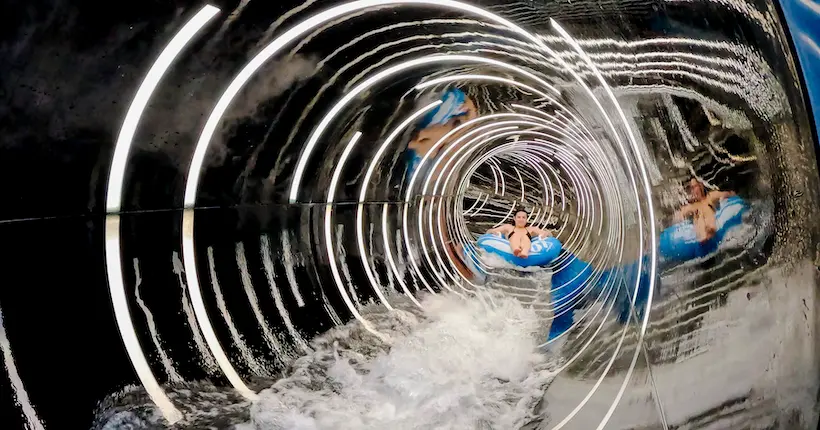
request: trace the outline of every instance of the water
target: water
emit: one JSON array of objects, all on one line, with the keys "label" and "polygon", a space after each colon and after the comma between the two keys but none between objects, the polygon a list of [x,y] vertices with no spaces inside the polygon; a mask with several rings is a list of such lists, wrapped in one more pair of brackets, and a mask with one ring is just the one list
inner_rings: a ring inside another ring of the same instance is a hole
[{"label": "water", "polygon": [[295,361],[289,375],[261,393],[261,399],[251,407],[251,422],[238,427],[244,429],[291,429],[295,430],[352,429],[465,429],[470,428],[503,429],[519,428],[536,418],[534,411],[553,375],[546,357],[535,352],[539,318],[533,310],[524,307],[516,300],[496,294],[485,294],[477,300],[464,300],[454,295],[427,296],[422,303],[428,309],[424,316],[404,310],[383,315],[374,322],[377,329],[390,337],[386,344],[357,325],[349,325],[335,329],[314,341],[316,352]]},{"label": "water", "polygon": [[[251,405],[230,392],[198,385],[187,389],[169,389],[172,398],[185,403],[186,420],[179,426],[225,428],[230,425],[238,430],[263,429],[315,430],[332,429],[513,429],[542,423],[547,417],[539,414],[543,406],[542,398],[554,377],[555,360],[536,351],[543,332],[542,319],[535,310],[500,292],[486,290],[467,300],[452,294],[427,295],[422,298],[424,313],[405,299],[396,301],[394,313],[377,306],[366,307],[362,313],[387,340],[382,341],[355,322],[335,328],[311,341],[312,352],[293,361],[281,377],[260,393],[260,399]],[[120,395],[122,407],[107,409],[99,415],[97,428],[151,428],[162,426],[161,416],[147,403],[138,406],[137,396]]]}]

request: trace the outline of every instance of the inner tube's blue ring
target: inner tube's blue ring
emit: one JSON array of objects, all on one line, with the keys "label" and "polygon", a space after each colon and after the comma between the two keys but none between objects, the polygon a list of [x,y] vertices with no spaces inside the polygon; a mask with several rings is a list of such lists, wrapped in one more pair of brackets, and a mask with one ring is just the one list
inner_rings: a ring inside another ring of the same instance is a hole
[{"label": "inner tube's blue ring", "polygon": [[666,259],[672,261],[686,261],[703,257],[715,252],[728,231],[742,222],[743,215],[749,207],[740,196],[731,196],[722,201],[715,215],[717,229],[715,235],[705,242],[699,242],[696,237],[694,224],[689,220],[675,224],[667,228],[661,233],[659,243],[659,252]]},{"label": "inner tube's blue ring", "polygon": [[562,245],[560,241],[554,237],[540,238],[536,237],[531,239],[531,248],[528,258],[521,258],[514,255],[509,240],[499,235],[487,233],[480,236],[477,240],[477,245],[481,248],[500,257],[504,260],[516,266],[522,267],[545,266],[553,262],[560,254]]}]

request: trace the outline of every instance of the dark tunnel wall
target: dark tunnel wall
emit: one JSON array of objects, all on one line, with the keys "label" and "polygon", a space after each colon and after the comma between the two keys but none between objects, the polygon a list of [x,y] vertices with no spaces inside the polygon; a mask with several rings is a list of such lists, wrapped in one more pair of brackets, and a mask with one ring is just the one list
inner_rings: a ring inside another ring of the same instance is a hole
[{"label": "dark tunnel wall", "polygon": [[[393,5],[377,1],[296,38],[258,70],[216,123],[194,195],[186,197],[196,147],[215,105],[245,64],[288,30],[348,2],[210,2],[218,9],[164,73],[138,122],[123,173],[121,206],[109,204],[115,153],[132,101],[161,52],[206,3],[66,1],[4,3],[0,44],[1,222],[5,282],[0,290],[0,336],[5,374],[0,383],[2,428],[421,428],[807,429],[817,427],[817,322],[818,182],[816,140],[804,77],[812,37],[784,25],[798,6],[771,2],[477,1]],[[519,207],[527,210],[528,222],[556,237],[561,253],[545,264],[520,267],[483,246],[486,230],[511,222]],[[332,107],[377,73],[424,56],[445,58],[392,75],[350,99],[327,124],[308,159],[306,146]],[[425,115],[450,109],[447,96],[461,96],[458,113],[438,125]],[[709,236],[670,244],[668,237],[688,224],[687,234]],[[412,168],[432,141],[428,164]],[[740,212],[726,228],[722,216],[735,207]],[[346,377],[338,363],[348,364],[357,378]],[[523,30],[501,25],[500,16]],[[685,218],[686,203],[698,208]]]}]

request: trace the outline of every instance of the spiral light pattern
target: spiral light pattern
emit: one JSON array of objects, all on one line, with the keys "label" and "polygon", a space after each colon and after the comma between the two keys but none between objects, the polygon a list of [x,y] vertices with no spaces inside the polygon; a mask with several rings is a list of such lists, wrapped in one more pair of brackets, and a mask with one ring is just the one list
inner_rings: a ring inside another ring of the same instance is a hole
[{"label": "spiral light pattern", "polygon": [[[615,296],[627,296],[633,309],[641,282],[606,276],[603,271],[636,262],[636,273],[649,272],[647,311],[638,317],[639,329],[621,326],[595,385],[566,417],[555,417],[553,429],[563,428],[581,411],[614,366],[629,333],[636,336],[628,370],[617,375],[622,381],[597,429],[604,428],[628,386],[648,327],[657,271],[657,225],[653,182],[658,173],[618,97],[653,90],[661,94],[691,91],[664,84],[664,76],[682,76],[748,100],[762,118],[775,117],[788,109],[775,85],[766,84],[767,68],[747,68],[740,64],[763,64],[756,54],[727,43],[677,39],[625,42],[576,38],[557,21],[550,19],[548,27],[528,30],[532,23],[517,24],[503,15],[465,2],[449,0],[355,0],[309,15],[301,13],[312,1],[286,15],[271,27],[272,35],[226,85],[201,130],[187,170],[181,226],[182,260],[196,323],[218,368],[236,391],[249,400],[258,399],[225,351],[205,303],[198,261],[208,257],[197,253],[195,235],[200,180],[211,144],[229,110],[246,86],[271,61],[291,58],[335,28],[391,14],[412,13],[413,19],[381,24],[346,41],[318,62],[318,68],[340,59],[361,45],[372,46],[361,55],[348,57],[297,116],[292,132],[280,141],[283,147],[300,146],[294,166],[276,176],[277,183],[288,183],[287,204],[321,206],[321,260],[328,259],[330,278],[351,315],[375,336],[384,337],[368,320],[357,295],[369,297],[391,311],[397,292],[422,309],[418,295],[446,293],[470,299],[480,289],[491,288],[460,270],[468,259],[490,276],[505,274],[478,259],[476,237],[487,228],[510,222],[517,206],[528,206],[531,226],[553,228],[566,251],[549,268],[557,272],[582,255],[594,272],[582,283],[552,284],[552,297],[540,306],[547,322],[574,310],[581,302],[601,304],[585,308],[562,338],[574,336],[576,346],[555,371],[560,372],[579,361],[612,320]],[[125,293],[119,215],[129,153],[143,110],[174,61],[221,12],[205,5],[169,42],[147,74],[132,103],[119,134],[107,186],[106,260],[108,279],[119,330],[142,385],[170,423],[178,422],[183,416],[154,377],[134,329]],[[434,142],[412,173],[398,181],[393,176],[410,132],[419,119],[443,104],[436,95],[449,88],[461,88],[481,104],[480,114],[449,130]],[[364,130],[356,115],[388,89],[404,91],[395,113],[385,112],[377,134]],[[274,283],[273,263],[267,259],[264,267],[293,344],[310,348],[293,327]],[[746,115],[698,94],[688,94],[736,124],[748,124]],[[342,261],[340,226],[356,233],[353,248],[358,261]],[[348,265],[360,265],[367,281],[354,292],[349,283]],[[697,43],[703,48],[731,52],[730,58],[683,51]],[[641,84],[610,84],[626,75],[647,77]],[[298,302],[302,297],[293,275],[288,273],[292,293]],[[286,235],[282,244],[263,241],[263,247],[290,247]],[[254,310],[261,325],[266,327],[260,311]],[[376,268],[377,252],[385,266]],[[270,348],[282,349],[274,340]]]}]

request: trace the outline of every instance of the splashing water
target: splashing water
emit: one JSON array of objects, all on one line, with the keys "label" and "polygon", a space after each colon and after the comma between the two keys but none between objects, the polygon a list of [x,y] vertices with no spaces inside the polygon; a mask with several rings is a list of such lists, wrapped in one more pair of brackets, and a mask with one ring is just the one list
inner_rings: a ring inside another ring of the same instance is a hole
[{"label": "splashing water", "polygon": [[390,339],[385,343],[355,324],[337,328],[313,340],[314,353],[296,360],[285,378],[260,393],[261,398],[251,407],[251,421],[236,427],[243,430],[256,429],[328,430],[361,429],[512,429],[543,420],[545,416],[538,416],[543,395],[554,375],[550,360],[535,351],[538,342],[539,320],[534,310],[525,307],[517,300],[492,292],[480,292],[477,297],[466,300],[451,293],[424,297],[425,312],[399,310],[389,313],[366,312],[374,327]]},{"label": "splashing water", "polygon": [[[311,342],[312,353],[293,360],[278,380],[252,378],[248,381],[254,390],[261,390],[261,399],[252,405],[234,390],[205,381],[167,385],[164,389],[186,416],[177,426],[184,428],[255,430],[260,429],[316,430],[327,429],[499,429],[535,428],[546,420],[544,395],[553,379],[560,357],[544,356],[535,352],[548,327],[541,314],[498,290],[501,285],[491,284],[494,289],[481,291],[467,300],[452,293],[419,297],[426,310],[421,312],[405,295],[388,298],[396,311],[373,305],[366,306],[360,311],[388,341],[382,341],[353,321],[317,337]],[[141,386],[133,386],[107,397],[99,406],[92,429],[159,428],[166,426],[162,416]],[[549,286],[549,281],[537,280],[536,284]]]}]

